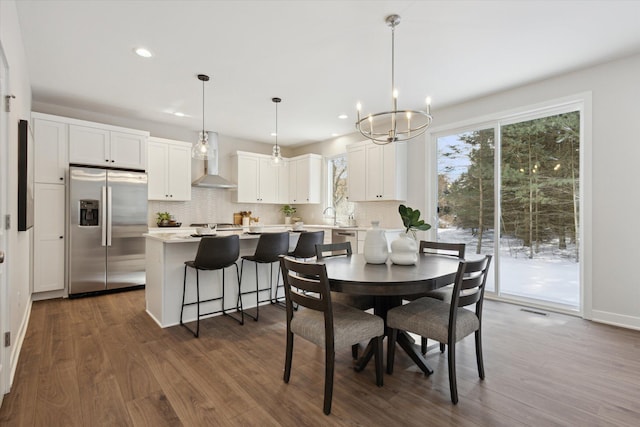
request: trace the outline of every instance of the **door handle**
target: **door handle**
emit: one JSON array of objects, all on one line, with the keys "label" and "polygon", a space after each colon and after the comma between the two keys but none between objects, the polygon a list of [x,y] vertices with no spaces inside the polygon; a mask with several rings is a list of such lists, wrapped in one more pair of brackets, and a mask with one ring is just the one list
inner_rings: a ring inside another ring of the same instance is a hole
[{"label": "door handle", "polygon": [[0,264],[3,263],[4,263],[5,255],[4,251],[0,251]]},{"label": "door handle", "polygon": [[101,232],[102,236],[101,243],[102,246],[107,246],[107,213],[106,209],[107,199],[107,190],[104,185],[102,188],[102,206],[100,207],[102,216],[101,220],[102,220]]}]

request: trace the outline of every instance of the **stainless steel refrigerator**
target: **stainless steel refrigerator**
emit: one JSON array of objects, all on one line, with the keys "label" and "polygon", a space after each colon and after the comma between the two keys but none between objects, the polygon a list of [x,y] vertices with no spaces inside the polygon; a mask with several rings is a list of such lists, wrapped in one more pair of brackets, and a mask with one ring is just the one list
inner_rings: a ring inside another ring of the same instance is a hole
[{"label": "stainless steel refrigerator", "polygon": [[70,245],[69,250],[69,295],[75,295],[145,285],[145,241],[142,233],[147,233],[147,177],[145,173],[128,171],[72,166],[70,170],[69,191],[70,198],[69,221]]}]

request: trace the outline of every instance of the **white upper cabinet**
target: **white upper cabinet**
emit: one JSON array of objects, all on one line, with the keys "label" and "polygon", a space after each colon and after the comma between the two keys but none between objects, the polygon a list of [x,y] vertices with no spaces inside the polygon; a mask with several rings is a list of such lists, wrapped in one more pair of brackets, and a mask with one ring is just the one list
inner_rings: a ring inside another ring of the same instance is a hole
[{"label": "white upper cabinet", "polygon": [[290,204],[289,192],[290,184],[289,186],[290,162],[286,159],[278,168],[278,203],[283,204]]},{"label": "white upper cabinet", "polygon": [[300,204],[313,203],[320,203],[321,195],[322,157],[316,154],[308,154],[289,159],[289,199],[290,203]]},{"label": "white upper cabinet", "polygon": [[236,172],[238,188],[237,191],[237,202],[250,203],[279,203],[279,167],[273,166],[270,156],[245,152],[237,152]]},{"label": "white upper cabinet", "polygon": [[283,164],[275,167],[271,161],[271,156],[266,155],[239,151],[234,165],[236,169],[235,174],[238,186],[237,191],[237,203],[265,203],[280,204],[295,203],[299,204],[306,203],[320,203],[321,191],[321,177],[322,157],[315,154],[306,155],[284,160]]},{"label": "white upper cabinet", "polygon": [[278,203],[279,177],[279,172],[280,166],[274,166],[270,158],[260,158],[259,175],[259,181],[258,183],[260,202],[265,203]]},{"label": "white upper cabinet", "polygon": [[237,188],[237,202],[255,203],[260,202],[259,179],[260,157],[253,155],[250,153],[241,153],[239,152],[237,156],[236,166]]},{"label": "white upper cabinet", "polygon": [[129,132],[112,130],[108,127],[102,128],[97,123],[95,127],[71,124],[69,128],[69,162],[77,164],[124,168],[128,169],[145,170],[147,133],[133,131]]},{"label": "white upper cabinet", "polygon": [[68,151],[68,124],[40,118],[36,113],[33,114],[34,148],[34,178],[35,182],[40,183],[64,184],[68,165],[67,153]]},{"label": "white upper cabinet", "polygon": [[191,143],[151,137],[148,141],[147,155],[148,195],[148,200],[187,201],[191,199]]},{"label": "white upper cabinet", "polygon": [[370,142],[362,142],[347,146],[349,201],[385,201],[406,200],[407,190],[407,149],[406,142],[395,142],[381,146]]},{"label": "white upper cabinet", "polygon": [[347,177],[348,183],[347,187],[348,195],[349,202],[366,201],[366,181],[367,175],[365,151],[365,144],[355,144],[347,147],[347,158],[348,172]]}]

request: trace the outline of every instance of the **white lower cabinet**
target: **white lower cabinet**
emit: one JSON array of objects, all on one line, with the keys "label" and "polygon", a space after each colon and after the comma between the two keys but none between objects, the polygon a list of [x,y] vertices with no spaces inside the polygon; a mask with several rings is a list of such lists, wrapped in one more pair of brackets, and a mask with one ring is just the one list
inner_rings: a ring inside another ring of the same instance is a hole
[{"label": "white lower cabinet", "polygon": [[151,137],[149,138],[147,152],[148,200],[191,201],[191,143]]},{"label": "white lower cabinet", "polygon": [[60,184],[53,184],[35,183],[34,212],[34,244],[33,261],[34,267],[33,292],[42,292],[60,290],[64,290],[65,254],[65,186]]}]

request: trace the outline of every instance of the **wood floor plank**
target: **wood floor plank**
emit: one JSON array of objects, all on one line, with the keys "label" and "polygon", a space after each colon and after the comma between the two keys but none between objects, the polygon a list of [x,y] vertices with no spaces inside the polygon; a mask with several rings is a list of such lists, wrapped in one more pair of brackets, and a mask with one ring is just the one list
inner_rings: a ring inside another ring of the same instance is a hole
[{"label": "wood floor plank", "polygon": [[457,374],[460,399],[458,406],[450,403],[446,355],[434,350],[426,356],[435,373],[426,378],[402,350],[397,351],[394,375],[384,375],[384,387],[375,387],[373,365],[355,373],[349,349],[337,351],[332,414],[323,415],[324,351],[300,338],[295,341],[291,382],[282,382],[285,335],[284,310],[274,306],[261,307],[259,322],[248,320],[243,327],[224,316],[202,320],[199,339],[180,326],[161,330],[145,312],[144,290],[87,298],[33,302],[30,320],[11,392],[5,396],[0,412],[0,425],[15,426],[69,425],[168,426],[315,426],[319,425],[488,426],[636,426],[640,417],[640,333],[553,313],[543,316],[521,311],[518,306],[486,301],[483,328],[486,380],[479,381],[472,336],[457,344]]}]

